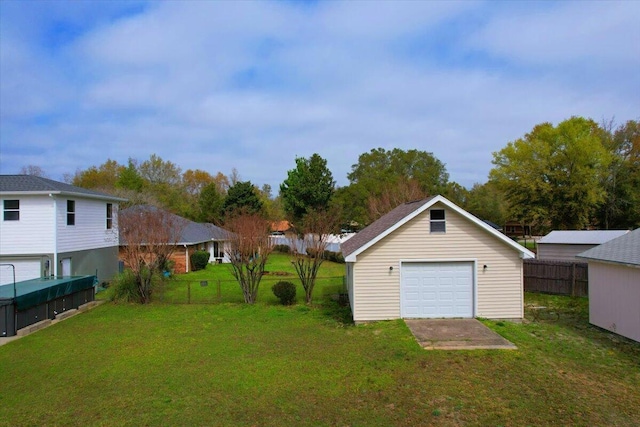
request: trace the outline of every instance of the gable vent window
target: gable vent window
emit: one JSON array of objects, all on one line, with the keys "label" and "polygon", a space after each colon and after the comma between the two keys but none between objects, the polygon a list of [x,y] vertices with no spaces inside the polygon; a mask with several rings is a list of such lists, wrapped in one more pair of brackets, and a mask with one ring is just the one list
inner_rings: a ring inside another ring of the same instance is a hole
[{"label": "gable vent window", "polygon": [[107,203],[106,206],[106,228],[108,229],[112,229],[113,227],[113,206],[111,203]]},{"label": "gable vent window", "polygon": [[430,233],[446,233],[446,228],[445,213],[444,209],[434,209],[430,211]]},{"label": "gable vent window", "polygon": [[71,226],[75,225],[75,201],[71,200],[67,200],[67,225]]},{"label": "gable vent window", "polygon": [[4,200],[4,221],[19,221],[19,216],[20,200]]}]

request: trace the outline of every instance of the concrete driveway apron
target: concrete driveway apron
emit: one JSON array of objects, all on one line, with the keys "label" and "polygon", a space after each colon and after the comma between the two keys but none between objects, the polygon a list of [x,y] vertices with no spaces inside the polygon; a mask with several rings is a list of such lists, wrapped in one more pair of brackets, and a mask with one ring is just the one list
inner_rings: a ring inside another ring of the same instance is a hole
[{"label": "concrete driveway apron", "polygon": [[421,346],[426,349],[459,350],[484,349],[517,349],[517,347],[513,344],[475,319],[405,319],[405,322]]}]

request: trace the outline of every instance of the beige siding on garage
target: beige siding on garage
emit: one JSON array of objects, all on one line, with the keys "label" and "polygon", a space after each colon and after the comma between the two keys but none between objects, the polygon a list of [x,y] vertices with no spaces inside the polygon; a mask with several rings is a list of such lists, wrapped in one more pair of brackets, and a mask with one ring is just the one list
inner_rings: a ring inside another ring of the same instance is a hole
[{"label": "beige siding on garage", "polygon": [[589,264],[589,322],[595,325],[640,342],[640,268],[597,262],[590,259]]},{"label": "beige siding on garage", "polygon": [[478,317],[497,318],[523,318],[522,261],[518,252],[486,231],[462,216],[440,204],[436,204],[432,208],[446,210],[446,233],[429,233],[429,209],[422,213],[357,256],[357,261],[353,264],[354,296],[355,306],[353,312],[354,321],[380,320],[400,318],[400,261],[476,260],[477,300],[475,304],[474,315]]}]

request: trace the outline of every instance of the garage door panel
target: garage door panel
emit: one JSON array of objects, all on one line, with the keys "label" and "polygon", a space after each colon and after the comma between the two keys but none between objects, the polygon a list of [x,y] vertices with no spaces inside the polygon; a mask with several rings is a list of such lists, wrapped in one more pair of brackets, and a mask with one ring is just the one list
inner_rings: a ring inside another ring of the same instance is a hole
[{"label": "garage door panel", "polygon": [[403,317],[418,317],[429,318],[452,317],[473,317],[473,262],[454,262],[436,263],[403,263],[402,267],[401,300],[401,312]]},{"label": "garage door panel", "polygon": [[432,291],[426,291],[422,293],[422,300],[425,301],[430,301],[435,302],[437,299],[437,293]]}]

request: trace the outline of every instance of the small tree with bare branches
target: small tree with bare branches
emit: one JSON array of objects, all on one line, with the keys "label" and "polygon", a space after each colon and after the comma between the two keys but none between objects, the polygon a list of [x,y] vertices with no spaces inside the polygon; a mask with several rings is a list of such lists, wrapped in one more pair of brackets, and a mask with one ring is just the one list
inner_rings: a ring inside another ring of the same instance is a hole
[{"label": "small tree with bare branches", "polygon": [[290,245],[293,258],[292,263],[305,291],[305,299],[307,304],[312,304],[312,296],[315,285],[317,274],[324,260],[324,254],[328,245],[330,235],[338,230],[340,216],[334,209],[328,210],[315,210],[311,209],[306,213],[299,228],[302,240],[301,244],[293,240]]},{"label": "small tree with bare branches", "polygon": [[141,205],[122,210],[118,217],[120,238],[120,243],[125,264],[133,273],[137,286],[139,302],[143,304],[151,302],[153,278],[160,275],[180,239],[186,223],[184,219],[167,211],[148,205]]},{"label": "small tree with bare branches", "polygon": [[225,224],[226,228],[230,231],[228,256],[230,260],[232,274],[238,282],[242,290],[245,302],[251,304],[255,303],[261,278],[264,273],[267,260],[273,248],[270,237],[270,223],[258,214],[243,210],[232,215]]},{"label": "small tree with bare branches", "polygon": [[368,203],[369,217],[373,222],[392,210],[399,205],[408,202],[423,199],[428,197],[428,193],[423,190],[419,182],[414,179],[409,179],[401,178],[394,182],[385,184],[381,188],[380,194],[368,198]]}]

